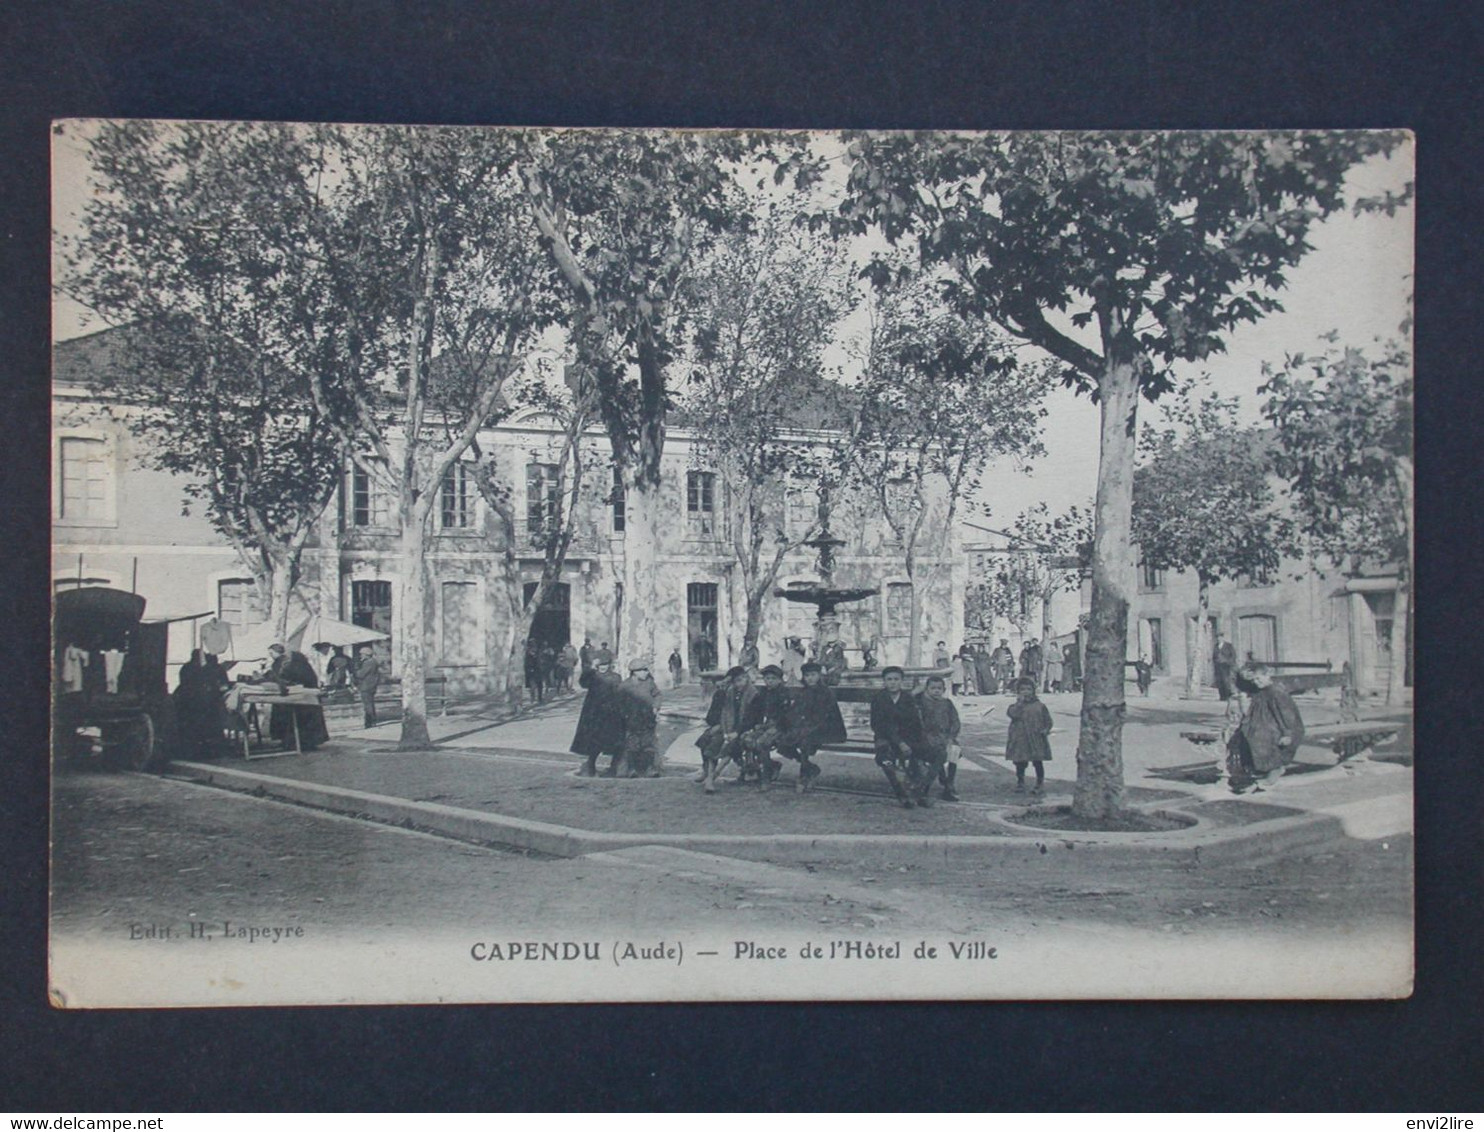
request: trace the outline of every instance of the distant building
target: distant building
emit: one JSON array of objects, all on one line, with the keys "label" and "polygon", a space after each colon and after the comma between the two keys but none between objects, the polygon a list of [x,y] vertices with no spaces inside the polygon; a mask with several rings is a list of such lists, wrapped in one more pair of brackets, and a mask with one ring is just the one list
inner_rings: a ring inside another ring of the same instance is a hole
[{"label": "distant building", "polygon": [[[1198,681],[1205,686],[1214,686],[1213,656],[1218,636],[1233,643],[1238,658],[1322,666],[1337,674],[1348,663],[1357,691],[1376,696],[1404,687],[1401,629],[1396,623],[1397,577],[1395,570],[1376,565],[1352,576],[1290,559],[1269,579],[1243,579],[1213,584],[1208,595],[1212,655],[1198,657]],[[1027,639],[1049,637],[1065,644],[1079,638],[1078,630],[1091,605],[1091,586],[1085,580],[1079,590],[1057,589],[1046,604],[1033,595],[1020,595],[1015,608],[989,613],[977,590],[1005,586],[1001,575],[1017,556],[1036,553],[1006,538],[986,538],[965,545],[967,592],[965,638],[994,644],[1006,638],[1017,652]],[[1128,660],[1148,657],[1157,676],[1184,682],[1189,656],[1196,647],[1198,584],[1194,573],[1158,569],[1136,559],[1136,585],[1129,613]]]},{"label": "distant building", "polygon": [[[105,406],[89,392],[90,374],[107,362],[115,330],[61,342],[54,348],[53,540],[55,584],[133,587],[148,600],[150,617],[210,613],[243,630],[266,617],[250,572],[198,511],[188,512],[184,481],[145,464],[152,438],[130,431],[128,407]],[[736,663],[742,644],[746,606],[730,538],[735,517],[733,486],[707,459],[694,434],[675,426],[667,434],[661,490],[672,521],[660,525],[656,665],[678,644],[688,671]],[[466,468],[460,466],[441,487],[428,548],[430,580],[426,618],[431,673],[448,677],[452,693],[473,694],[499,690],[506,661],[505,535]],[[839,610],[844,641],[858,666],[861,647],[878,639],[884,663],[906,663],[915,585],[920,656],[962,625],[965,566],[957,536],[945,530],[943,501],[934,497],[919,545],[915,580],[907,576],[899,545],[879,513],[842,507],[833,532],[848,544],[837,554],[836,584],[879,586],[879,595]],[[375,478],[350,467],[304,552],[295,607],[376,628],[397,639],[404,630],[398,583],[402,574],[395,506]],[[536,618],[531,635],[554,645],[609,642],[624,656],[618,632],[626,516],[604,437],[593,433],[576,529],[559,582]],[[517,509],[514,555],[523,585],[532,593],[541,569],[540,535],[549,510],[561,429],[555,417],[526,411],[480,436],[480,444],[495,454],[504,484],[513,485]],[[786,637],[814,635],[812,608],[769,597],[759,647],[764,662],[780,656]],[[799,488],[783,495],[789,534],[802,537],[818,512],[814,493]],[[785,588],[817,581],[813,552],[807,546],[786,555],[776,585]],[[193,644],[189,622],[173,628],[171,661],[184,662]],[[396,649],[383,650],[394,666]]]},{"label": "distant building", "polygon": [[[1243,579],[1215,584],[1209,591],[1210,639],[1218,633],[1233,644],[1239,661],[1247,659],[1329,665],[1337,673],[1348,662],[1357,688],[1362,694],[1384,694],[1394,674],[1395,690],[1403,686],[1401,629],[1395,625],[1397,575],[1380,567],[1352,577],[1289,560],[1271,579]],[[1147,655],[1158,674],[1185,679],[1189,655],[1196,645],[1198,586],[1194,573],[1162,570],[1139,563],[1137,589],[1130,611],[1129,657]],[[1197,657],[1199,679],[1205,685],[1213,684],[1212,656]]]}]

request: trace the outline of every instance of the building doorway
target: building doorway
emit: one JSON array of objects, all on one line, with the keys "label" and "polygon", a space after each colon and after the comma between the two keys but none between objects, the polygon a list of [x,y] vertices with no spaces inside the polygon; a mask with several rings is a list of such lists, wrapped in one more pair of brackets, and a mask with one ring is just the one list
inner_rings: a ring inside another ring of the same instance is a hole
[{"label": "building doorway", "polygon": [[[563,582],[556,582],[549,588],[541,606],[534,615],[528,639],[538,646],[548,646],[557,653],[570,642],[570,585]],[[527,603],[534,597],[538,584],[533,581],[524,584],[523,598]]]},{"label": "building doorway", "polygon": [[687,588],[687,633],[689,653],[689,666],[692,672],[707,672],[715,669],[719,661],[717,649],[718,633],[718,587],[716,583],[688,583]]},{"label": "building doorway", "polygon": [[1367,643],[1374,688],[1385,690],[1390,687],[1394,652],[1393,641],[1396,595],[1394,591],[1367,592],[1362,595],[1368,610],[1371,629]]},{"label": "building doorway", "polygon": [[373,654],[380,663],[384,673],[390,673],[393,654],[393,608],[392,585],[390,581],[357,581],[351,583],[352,624],[387,634],[387,639],[371,643]]}]

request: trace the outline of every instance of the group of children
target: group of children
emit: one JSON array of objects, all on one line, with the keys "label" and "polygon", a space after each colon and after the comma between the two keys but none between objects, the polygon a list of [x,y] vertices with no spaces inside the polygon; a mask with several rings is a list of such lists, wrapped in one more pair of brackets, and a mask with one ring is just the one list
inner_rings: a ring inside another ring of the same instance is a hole
[{"label": "group of children", "polygon": [[[799,667],[801,686],[785,686],[783,668],[770,664],[761,670],[762,686],[754,685],[750,670],[740,665],[729,670],[724,683],[714,693],[705,719],[706,729],[697,741],[703,759],[698,779],[707,793],[714,793],[720,772],[730,763],[738,764],[740,780],[756,780],[763,788],[780,778],[785,759],[799,764],[795,790],[807,792],[821,772],[813,758],[823,746],[844,741],[847,733],[836,698],[821,665],[811,661]],[[943,799],[957,801],[956,780],[962,749],[960,742],[962,723],[942,676],[929,676],[917,694],[906,690],[904,670],[890,665],[882,670],[883,687],[872,696],[869,704],[873,754],[901,806],[931,806],[933,785],[940,785]],[[1005,753],[1017,770],[1017,790],[1024,791],[1026,769],[1034,767],[1036,793],[1044,788],[1044,763],[1050,760],[1051,714],[1037,698],[1034,680],[1017,684],[1017,701],[1009,707],[1010,730]]]}]

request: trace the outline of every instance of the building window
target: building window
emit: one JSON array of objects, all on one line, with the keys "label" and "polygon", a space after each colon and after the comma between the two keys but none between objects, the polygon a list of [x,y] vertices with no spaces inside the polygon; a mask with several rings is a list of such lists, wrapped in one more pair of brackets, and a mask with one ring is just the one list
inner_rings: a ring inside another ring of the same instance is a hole
[{"label": "building window", "polygon": [[1244,589],[1262,588],[1272,585],[1265,572],[1261,571],[1256,574],[1245,572],[1239,573],[1236,579],[1237,587]]},{"label": "building window", "polygon": [[688,471],[687,476],[687,512],[692,515],[713,514],[715,509],[715,473],[704,471]]},{"label": "building window", "polygon": [[911,627],[913,588],[911,583],[890,583],[886,586],[884,635],[888,637],[910,637]]},{"label": "building window", "polygon": [[785,504],[785,531],[788,538],[795,539],[803,539],[810,533],[818,519],[819,497],[815,491],[799,488],[795,488],[788,491]]},{"label": "building window", "polygon": [[238,579],[219,580],[217,587],[217,614],[219,619],[237,628],[242,628],[263,623],[266,619],[257,585],[252,579]]},{"label": "building window", "polygon": [[59,447],[57,516],[62,522],[83,523],[103,523],[114,519],[114,484],[108,443],[100,438],[68,436],[60,439]]},{"label": "building window", "polygon": [[626,512],[626,498],[621,469],[615,466],[612,470],[612,485],[608,501],[611,508],[612,533],[618,534],[625,532]]},{"label": "building window", "polygon": [[358,466],[353,469],[351,477],[352,489],[351,524],[356,527],[385,527],[389,525],[389,499],[379,475],[374,476]]},{"label": "building window", "polygon": [[1144,561],[1140,566],[1140,575],[1141,589],[1145,592],[1160,592],[1164,590],[1165,580],[1165,570],[1151,565]]},{"label": "building window", "polygon": [[528,541],[532,546],[544,543],[557,519],[560,507],[560,488],[558,480],[558,464],[532,462],[526,466],[526,509]]},{"label": "building window", "polygon": [[440,526],[446,530],[466,530],[474,527],[474,501],[475,495],[471,472],[467,464],[455,464],[443,481],[440,492]]},{"label": "building window", "polygon": [[687,517],[692,536],[710,536],[718,533],[716,522],[716,473],[708,471],[688,471],[687,476]]},{"label": "building window", "polygon": [[1274,616],[1259,614],[1238,617],[1238,640],[1237,644],[1239,660],[1245,663],[1250,661],[1269,662],[1278,660],[1277,621]]}]

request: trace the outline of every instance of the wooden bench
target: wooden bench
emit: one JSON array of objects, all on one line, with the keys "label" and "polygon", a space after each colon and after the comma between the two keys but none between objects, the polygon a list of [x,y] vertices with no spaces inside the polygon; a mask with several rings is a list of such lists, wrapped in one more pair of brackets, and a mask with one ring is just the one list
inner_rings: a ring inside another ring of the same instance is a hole
[{"label": "wooden bench", "polygon": [[[1341,762],[1396,737],[1402,729],[1401,725],[1375,720],[1319,724],[1306,729],[1302,746],[1328,746]],[[1208,730],[1181,731],[1180,736],[1198,747],[1220,742],[1220,732]]]}]

